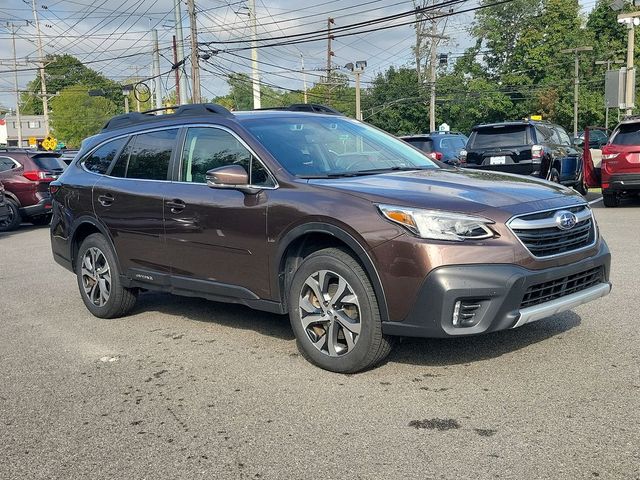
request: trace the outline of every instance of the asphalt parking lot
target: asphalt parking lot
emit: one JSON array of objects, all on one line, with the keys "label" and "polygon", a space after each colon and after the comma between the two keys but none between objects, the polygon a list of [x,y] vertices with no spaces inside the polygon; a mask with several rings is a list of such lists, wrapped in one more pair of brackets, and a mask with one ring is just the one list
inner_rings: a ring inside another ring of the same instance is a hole
[{"label": "asphalt parking lot", "polygon": [[464,340],[405,340],[379,368],[349,377],[318,370],[298,355],[287,318],[204,300],[149,293],[141,296],[132,316],[111,321],[92,318],[80,299],[74,276],[52,262],[47,228],[26,226],[0,236],[0,479],[100,479],[221,478],[242,479],[361,478],[529,478],[572,479],[595,478],[640,479],[640,200],[614,210],[594,204],[599,225],[613,252],[612,281],[615,287],[610,296],[567,313],[513,330]]}]

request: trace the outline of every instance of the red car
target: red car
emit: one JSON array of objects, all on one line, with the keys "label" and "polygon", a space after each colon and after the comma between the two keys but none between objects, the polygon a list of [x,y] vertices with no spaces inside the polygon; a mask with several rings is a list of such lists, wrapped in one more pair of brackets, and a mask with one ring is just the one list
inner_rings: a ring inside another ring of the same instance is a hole
[{"label": "red car", "polygon": [[585,172],[585,179],[589,186],[602,188],[603,202],[606,207],[617,207],[620,203],[621,198],[626,195],[640,194],[640,118],[630,118],[621,122],[615,129],[608,142],[601,150],[589,148],[589,128],[585,132],[584,148]]},{"label": "red car", "polygon": [[48,224],[51,218],[51,198],[48,185],[61,174],[65,165],[59,158],[60,154],[22,149],[5,149],[0,151],[0,181],[4,184],[6,203],[10,214],[4,220],[0,220],[0,231],[7,231],[17,228],[23,220],[38,225]]}]

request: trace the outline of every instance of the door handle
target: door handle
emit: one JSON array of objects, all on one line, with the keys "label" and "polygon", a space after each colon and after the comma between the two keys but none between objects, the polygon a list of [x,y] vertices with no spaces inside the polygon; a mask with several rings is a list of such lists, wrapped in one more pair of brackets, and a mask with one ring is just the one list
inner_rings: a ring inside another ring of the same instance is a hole
[{"label": "door handle", "polygon": [[166,204],[170,209],[172,213],[178,213],[182,211],[186,206],[185,202],[179,199],[172,199],[174,200],[167,201]]},{"label": "door handle", "polygon": [[111,205],[115,199],[112,195],[108,194],[98,195],[98,200],[101,205],[107,207]]}]

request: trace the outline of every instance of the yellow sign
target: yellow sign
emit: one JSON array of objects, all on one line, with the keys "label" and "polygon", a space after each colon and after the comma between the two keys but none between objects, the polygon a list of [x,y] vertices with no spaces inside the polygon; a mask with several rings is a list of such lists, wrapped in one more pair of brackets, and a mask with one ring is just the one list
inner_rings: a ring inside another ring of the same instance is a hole
[{"label": "yellow sign", "polygon": [[54,150],[57,146],[58,143],[56,139],[50,136],[47,136],[42,142],[42,147],[47,150]]},{"label": "yellow sign", "polygon": [[541,121],[542,119],[542,115],[531,115],[530,118],[533,121]]},{"label": "yellow sign", "polygon": [[35,146],[37,145],[37,141],[36,137],[30,137],[29,136],[28,141],[29,146]]}]

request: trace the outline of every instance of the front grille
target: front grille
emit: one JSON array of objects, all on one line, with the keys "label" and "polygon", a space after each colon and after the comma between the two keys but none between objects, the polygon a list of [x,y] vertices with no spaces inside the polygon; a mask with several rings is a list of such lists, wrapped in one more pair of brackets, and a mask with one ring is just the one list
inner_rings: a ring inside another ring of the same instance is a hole
[{"label": "front grille", "polygon": [[600,283],[604,282],[604,274],[603,267],[599,266],[588,270],[567,276],[546,282],[540,283],[532,286],[527,289],[520,306],[521,309],[544,303],[587,289]]},{"label": "front grille", "polygon": [[[590,209],[586,206],[580,206],[532,214],[518,217],[508,223],[513,232],[533,255],[540,258],[553,256],[568,253],[588,246],[594,243],[596,234]],[[555,215],[560,211],[568,211],[574,213],[578,220],[573,228],[566,230],[560,229],[555,223]]]}]

